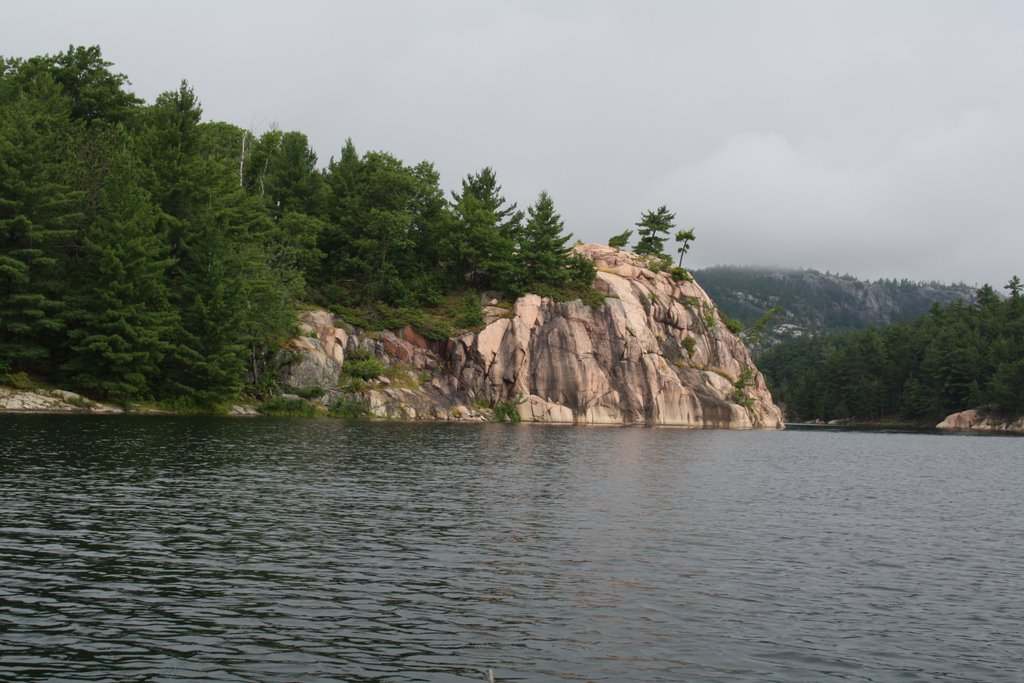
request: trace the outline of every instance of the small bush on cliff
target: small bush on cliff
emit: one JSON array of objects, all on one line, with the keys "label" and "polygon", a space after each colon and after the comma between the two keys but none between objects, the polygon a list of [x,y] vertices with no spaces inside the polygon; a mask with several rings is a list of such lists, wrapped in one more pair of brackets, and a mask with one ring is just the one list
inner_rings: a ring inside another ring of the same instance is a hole
[{"label": "small bush on cliff", "polygon": [[739,376],[733,383],[734,389],[733,393],[731,397],[732,401],[748,409],[753,408],[753,399],[747,395],[746,390],[753,382],[753,372],[752,368],[745,365]]},{"label": "small bush on cliff", "polygon": [[682,347],[686,350],[689,358],[693,358],[695,353],[696,345],[696,341],[694,337],[687,336],[682,339],[681,343]]},{"label": "small bush on cliff", "polygon": [[702,307],[702,317],[706,327],[710,330],[714,328],[717,323],[717,309],[713,306],[708,306],[706,307]]},{"label": "small bush on cliff", "polygon": [[365,349],[357,349],[349,353],[345,360],[342,369],[343,376],[360,380],[371,380],[383,374],[385,370],[385,365],[369,351]]},{"label": "small bush on cliff", "polygon": [[693,282],[694,279],[692,275],[686,268],[680,267],[673,267],[670,271],[671,277],[676,281],[689,282]]}]

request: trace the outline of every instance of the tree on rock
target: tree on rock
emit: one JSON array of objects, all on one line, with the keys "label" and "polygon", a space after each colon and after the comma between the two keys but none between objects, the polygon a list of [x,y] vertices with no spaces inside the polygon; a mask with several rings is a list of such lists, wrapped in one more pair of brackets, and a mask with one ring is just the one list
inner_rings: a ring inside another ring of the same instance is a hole
[{"label": "tree on rock", "polygon": [[623,232],[611,237],[608,242],[608,246],[618,249],[626,249],[634,230],[628,229]]},{"label": "tree on rock", "polygon": [[695,240],[694,228],[676,231],[675,239],[679,244],[677,251],[679,255],[679,266],[682,267],[682,257],[688,252],[691,242]]},{"label": "tree on rock", "polygon": [[553,200],[547,192],[542,191],[535,204],[529,207],[527,221],[517,236],[514,284],[517,294],[522,294],[533,285],[539,285],[543,288],[562,287],[567,281],[569,276],[568,267],[572,248],[566,245],[573,235],[564,233],[564,223],[561,217],[555,210]]},{"label": "tree on rock", "polygon": [[512,277],[514,247],[524,216],[522,211],[517,210],[515,203],[507,204],[493,170],[488,167],[475,174],[468,175],[462,182],[462,193],[452,192],[453,209],[456,219],[455,230],[451,232],[445,246],[449,256],[448,268],[454,277],[470,285],[505,290],[509,289]]},{"label": "tree on rock", "polygon": [[669,233],[675,226],[675,214],[669,211],[667,206],[663,205],[656,210],[644,212],[641,217],[641,221],[635,224],[638,228],[639,240],[635,249],[635,253],[657,256],[662,256],[664,252],[664,243]]}]

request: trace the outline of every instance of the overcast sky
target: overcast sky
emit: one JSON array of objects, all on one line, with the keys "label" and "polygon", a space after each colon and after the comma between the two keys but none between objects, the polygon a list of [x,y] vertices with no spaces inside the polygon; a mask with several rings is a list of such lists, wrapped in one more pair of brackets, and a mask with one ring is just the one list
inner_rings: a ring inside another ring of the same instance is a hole
[{"label": "overcast sky", "polygon": [[102,0],[79,2],[1,0],[0,55],[27,57],[95,43],[147,102],[187,78],[202,102],[206,120],[223,120],[260,132],[273,125],[307,133],[323,164],[351,137],[359,150],[383,149],[411,164],[426,158],[437,166],[446,189],[457,187],[462,176],[488,165],[494,168],[508,198],[526,207],[546,188],[576,238],[602,242],[638,221],[641,211],[665,204],[698,236],[688,256],[688,265],[759,264],[817,268],[869,278],[890,277],[1002,285],[1024,268],[1024,3],[972,1],[645,2],[448,0],[392,2],[178,0],[173,3]]}]

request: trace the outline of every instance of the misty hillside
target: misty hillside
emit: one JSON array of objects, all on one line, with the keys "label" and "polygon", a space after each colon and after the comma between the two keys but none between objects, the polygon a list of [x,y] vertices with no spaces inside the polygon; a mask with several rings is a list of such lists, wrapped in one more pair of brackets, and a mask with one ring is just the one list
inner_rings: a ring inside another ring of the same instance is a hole
[{"label": "misty hillside", "polygon": [[810,270],[789,270],[744,266],[717,266],[692,271],[697,280],[725,314],[751,326],[775,306],[781,307],[781,311],[772,321],[766,341],[770,343],[789,336],[840,330],[859,329],[872,325],[886,325],[900,319],[912,319],[926,312],[935,303],[948,304],[960,299],[967,301],[973,300],[975,288],[962,284],[949,285],[931,282],[925,283],[906,280],[881,280],[866,282],[847,275],[839,275]]}]

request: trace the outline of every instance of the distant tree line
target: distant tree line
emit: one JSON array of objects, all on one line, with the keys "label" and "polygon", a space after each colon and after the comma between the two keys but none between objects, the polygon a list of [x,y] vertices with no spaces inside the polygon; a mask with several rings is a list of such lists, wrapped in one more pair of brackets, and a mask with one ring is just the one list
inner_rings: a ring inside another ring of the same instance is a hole
[{"label": "distant tree line", "polygon": [[934,424],[948,414],[980,406],[1008,416],[1024,415],[1024,298],[1020,279],[1015,276],[1006,286],[1010,296],[1002,298],[988,284],[979,289],[974,303],[955,302],[945,306],[937,304],[926,314],[912,321],[899,321],[889,327],[805,337],[777,345],[760,356],[757,364],[765,375],[775,399],[785,405],[789,420],[857,419],[871,421],[895,420]]},{"label": "distant tree line", "polygon": [[0,375],[28,372],[108,400],[154,400],[203,407],[227,400],[244,391],[260,395],[271,380],[275,354],[293,331],[296,300],[307,299],[323,305],[413,307],[439,306],[450,293],[492,291],[511,298],[527,291],[570,299],[591,292],[594,264],[574,254],[552,198],[543,191],[525,213],[506,200],[491,168],[468,175],[449,199],[439,186],[439,175],[428,161],[409,166],[385,151],[358,153],[351,141],[321,170],[304,133],[274,130],[259,135],[227,123],[202,123],[200,102],[187,82],[146,104],[129,92],[127,76],[111,71],[99,48],[70,46],[66,52],[23,59],[0,58]]}]

